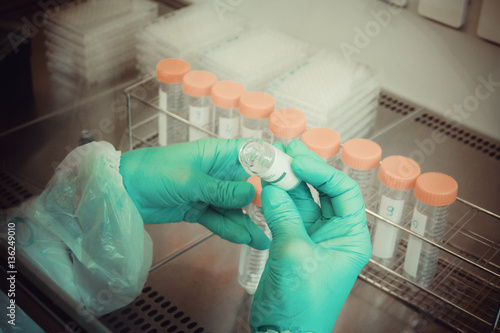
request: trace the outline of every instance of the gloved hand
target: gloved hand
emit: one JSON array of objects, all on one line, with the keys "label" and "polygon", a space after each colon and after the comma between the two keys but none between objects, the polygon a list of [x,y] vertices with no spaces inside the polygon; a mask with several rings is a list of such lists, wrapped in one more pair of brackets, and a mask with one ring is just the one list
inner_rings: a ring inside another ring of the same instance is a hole
[{"label": "gloved hand", "polygon": [[321,208],[315,203],[305,182],[288,193],[274,186],[265,186],[261,196],[264,214],[273,236],[268,260],[255,295],[250,317],[250,325],[253,332],[269,329],[280,331],[325,333],[332,331],[338,315],[360,271],[369,260],[371,253],[371,246],[363,200],[358,185],[343,173],[326,164],[321,158],[307,149],[301,142],[292,141],[286,149],[286,153],[293,157],[292,169],[296,176],[315,187],[320,193]]},{"label": "gloved hand", "polygon": [[161,147],[140,149],[122,154],[120,169],[125,187],[139,211],[145,223],[184,222],[198,222],[222,238],[236,243],[247,244],[257,249],[267,249],[270,243],[269,238],[240,210],[254,199],[255,191],[253,186],[245,181],[248,177],[238,160],[238,153],[245,140],[202,139],[197,141]]}]

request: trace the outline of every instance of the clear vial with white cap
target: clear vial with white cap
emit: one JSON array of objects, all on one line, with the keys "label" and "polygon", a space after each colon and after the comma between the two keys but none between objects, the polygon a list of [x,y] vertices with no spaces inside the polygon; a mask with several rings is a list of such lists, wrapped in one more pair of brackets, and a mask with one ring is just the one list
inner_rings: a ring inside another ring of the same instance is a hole
[{"label": "clear vial with white cap", "polygon": [[245,143],[240,150],[239,155],[239,160],[246,172],[250,175],[255,175],[259,177],[263,180],[269,183],[277,186],[285,190],[291,190],[300,184],[301,180],[296,177],[292,171],[291,166],[292,158],[277,148],[270,144],[253,138]]},{"label": "clear vial with white cap", "polygon": [[[389,156],[382,161],[379,168],[378,177],[380,181],[380,185],[378,193],[378,199],[375,212],[394,223],[401,225],[409,213],[409,209],[413,196],[413,189],[418,176],[420,175],[420,167],[416,162],[409,158],[401,156]],[[396,250],[399,245],[400,237],[400,230],[382,220],[375,219],[371,230],[372,250],[372,258],[379,263],[389,268],[394,264],[395,260]]]},{"label": "clear vial with white cap", "polygon": [[212,86],[211,96],[211,100],[214,106],[214,131],[221,137],[227,139],[237,138],[240,134],[239,121],[240,123],[239,104],[241,96],[246,92],[246,88],[239,83],[231,81],[221,81]]},{"label": "clear vial with white cap", "polygon": [[370,140],[361,138],[356,138],[346,141],[343,145],[341,155],[341,163],[339,163],[339,169],[358,183],[366,206],[368,206],[369,199],[373,198],[377,191],[374,183],[377,170],[381,160],[382,150],[378,144]]},{"label": "clear vial with white cap", "polygon": [[[255,293],[262,274],[264,270],[266,262],[269,256],[269,250],[258,250],[246,245],[242,245],[238,273],[238,281],[243,288],[251,295]],[[247,180],[255,187],[256,193],[255,197],[251,204],[247,208],[247,213],[251,220],[271,239],[272,237],[271,233],[264,216],[260,197],[262,190],[261,182],[260,178],[256,176],[252,176]]]},{"label": "clear vial with white cap", "polygon": [[[207,130],[213,132],[213,126],[212,105],[210,96],[213,85],[215,85],[217,81],[216,76],[210,72],[197,70],[187,73],[183,78],[182,88],[185,95],[185,103],[188,113],[188,118],[191,123]],[[209,135],[193,127],[189,127],[189,141],[194,141],[203,138],[207,138]]]},{"label": "clear vial with white cap", "polygon": [[[445,230],[450,205],[456,200],[458,189],[458,183],[451,177],[441,173],[430,172],[420,175],[416,182],[414,193],[416,200],[410,227],[412,231],[428,239],[437,243],[441,243]],[[440,251],[437,247],[422,240],[410,234],[403,267],[403,276],[404,276],[424,287],[428,287],[434,278],[435,273]]]},{"label": "clear vial with white cap", "polygon": [[267,94],[260,92],[250,92],[243,95],[240,99],[239,109],[241,117],[241,136],[245,138],[256,138],[261,139],[266,142],[271,142],[271,139],[269,129],[269,116],[274,111],[275,101],[273,97]]},{"label": "clear vial with white cap", "polygon": [[272,112],[269,118],[269,129],[272,135],[272,142],[281,142],[286,146],[293,140],[300,140],[306,129],[306,116],[299,110],[288,108],[282,108],[284,109],[279,109]]},{"label": "clear vial with white cap", "polygon": [[[180,116],[187,119],[187,113],[184,107],[183,99],[182,82],[184,75],[190,71],[190,67],[189,63],[183,60],[174,58],[169,58],[158,62],[156,69],[157,80],[159,81],[159,108]],[[186,127],[173,120],[169,121],[168,117],[164,112],[159,112],[158,117],[158,144],[162,146],[186,141],[187,137]]]}]

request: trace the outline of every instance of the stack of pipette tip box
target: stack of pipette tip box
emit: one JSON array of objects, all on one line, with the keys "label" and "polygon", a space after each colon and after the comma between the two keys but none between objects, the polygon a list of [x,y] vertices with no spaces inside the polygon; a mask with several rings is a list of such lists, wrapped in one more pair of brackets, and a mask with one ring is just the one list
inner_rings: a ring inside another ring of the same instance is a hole
[{"label": "stack of pipette tip box", "polygon": [[380,86],[378,71],[363,64],[347,61],[341,56],[325,51],[321,51],[311,57],[275,79],[268,84],[267,91],[276,99],[276,108],[294,108],[300,110],[307,116],[307,128],[326,127],[334,129],[341,135],[343,141],[356,137],[365,137],[369,135],[375,122]]},{"label": "stack of pipette tip box", "polygon": [[151,76],[155,74],[156,64],[161,60],[167,58],[179,58],[192,63],[199,51],[216,42],[238,34],[245,28],[248,20],[230,11],[223,12],[217,11],[211,0],[207,2],[189,6],[160,17],[146,26],[137,33],[137,48],[138,68],[144,76]]},{"label": "stack of pipette tip box", "polygon": [[62,6],[56,11],[49,15],[45,31],[48,63],[48,67],[54,79],[69,88],[78,89],[83,84],[90,85],[107,81],[128,71],[135,70],[136,60],[136,42],[135,35],[140,28],[158,16],[158,5],[150,1],[136,0],[77,0]]},{"label": "stack of pipette tip box", "polygon": [[197,60],[197,65],[202,69],[213,72],[221,80],[229,80],[236,81],[242,84],[250,91],[264,88],[267,82],[295,65],[306,58],[311,51],[310,45],[300,40],[279,31],[262,27],[257,27],[210,46],[201,52]]}]

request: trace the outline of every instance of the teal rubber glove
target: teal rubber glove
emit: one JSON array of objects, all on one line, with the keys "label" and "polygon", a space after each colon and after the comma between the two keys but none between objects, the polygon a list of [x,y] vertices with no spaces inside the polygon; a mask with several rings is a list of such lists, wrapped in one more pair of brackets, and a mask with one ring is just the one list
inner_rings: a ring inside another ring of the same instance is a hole
[{"label": "teal rubber glove", "polygon": [[125,187],[146,224],[184,221],[189,222],[198,222],[222,238],[236,243],[247,244],[257,249],[268,249],[270,243],[269,238],[240,210],[254,199],[255,191],[253,186],[245,181],[248,177],[238,160],[238,153],[245,140],[202,139],[197,141],[161,147],[138,149],[122,155],[120,169]]},{"label": "teal rubber glove", "polygon": [[292,169],[296,176],[315,187],[320,193],[321,209],[314,201],[306,184],[302,183],[294,190],[287,192],[274,186],[267,186],[263,189],[261,198],[265,217],[273,236],[268,260],[255,295],[250,317],[250,325],[253,332],[264,332],[268,329],[279,331],[327,333],[332,331],[339,313],[358,275],[371,256],[371,246],[363,200],[358,185],[350,178],[343,173],[326,164],[321,158],[307,149],[301,142],[292,141],[286,149],[286,153],[293,157]]}]

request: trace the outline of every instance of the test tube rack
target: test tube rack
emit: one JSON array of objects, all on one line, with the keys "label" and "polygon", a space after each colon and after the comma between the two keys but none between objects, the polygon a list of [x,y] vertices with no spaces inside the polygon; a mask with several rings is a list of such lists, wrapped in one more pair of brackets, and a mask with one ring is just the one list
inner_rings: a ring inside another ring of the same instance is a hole
[{"label": "test tube rack", "polygon": [[[360,279],[414,307],[426,318],[439,321],[459,332],[500,332],[497,321],[500,314],[500,216],[461,198],[451,205],[446,232],[442,243],[435,243],[411,231],[408,225],[398,225],[374,213],[374,197],[365,204],[369,225],[376,218],[401,230],[402,240],[397,251],[395,264],[388,268],[371,259],[359,275]],[[157,105],[158,88],[155,78],[149,78],[124,90],[128,100],[129,128],[124,139],[123,150],[157,146],[157,122],[158,112],[163,112],[173,121],[186,128],[192,127],[204,132],[210,137],[219,137],[215,134],[199,127],[176,115],[160,109]],[[402,268],[409,234],[414,236],[441,249],[435,278],[431,285],[425,289],[402,276]],[[384,117],[385,112],[391,112],[401,118],[394,118],[382,128],[375,129],[376,134],[397,126],[410,118],[414,119],[424,110],[413,105],[401,102],[382,91],[380,96],[377,117]],[[452,131],[443,126],[446,135],[453,135]],[[409,222],[410,215],[405,220]]]}]

